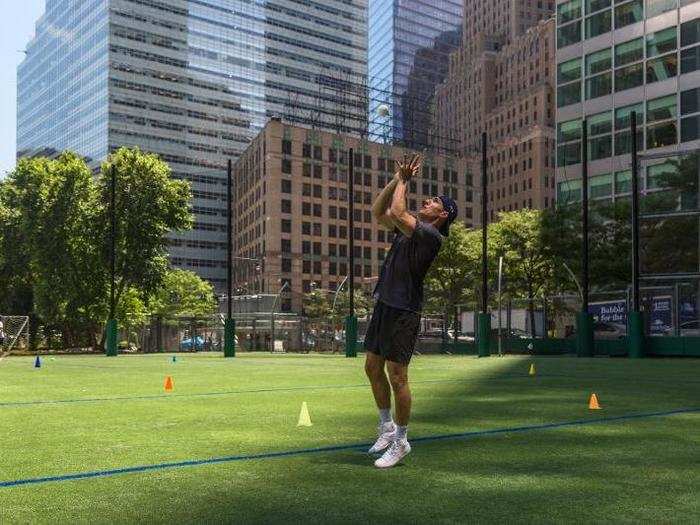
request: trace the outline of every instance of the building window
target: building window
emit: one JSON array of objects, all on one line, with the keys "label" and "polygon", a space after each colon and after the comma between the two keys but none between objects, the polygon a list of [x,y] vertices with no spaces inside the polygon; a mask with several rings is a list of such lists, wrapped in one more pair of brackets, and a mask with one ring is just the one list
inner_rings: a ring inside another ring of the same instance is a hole
[{"label": "building window", "polygon": [[291,160],[287,159],[282,159],[281,165],[281,169],[282,173],[289,174],[293,173],[292,172],[292,165]]},{"label": "building window", "polygon": [[644,66],[642,62],[617,69],[615,71],[615,82],[614,84],[615,92],[618,92],[640,86],[644,84]]},{"label": "building window", "polygon": [[291,253],[291,240],[289,239],[281,239],[281,252],[286,253]]},{"label": "building window", "polygon": [[305,196],[311,196],[311,184],[309,183],[303,183],[302,188],[302,195]]},{"label": "building window", "polygon": [[315,203],[313,205],[313,215],[316,217],[322,217],[322,208],[321,204]]},{"label": "building window", "polygon": [[677,165],[674,161],[662,163],[647,167],[646,187],[650,189],[659,188],[667,186],[661,181],[668,180],[677,174]]},{"label": "building window", "polygon": [[647,102],[647,148],[649,149],[676,144],[678,142],[677,133],[677,104],[676,95],[673,95],[651,100]]},{"label": "building window", "polygon": [[643,149],[644,109],[643,103],[640,103],[615,109],[615,155],[619,155],[626,154],[631,152],[631,134],[630,125],[632,112],[636,112],[637,116],[637,145],[639,150]]},{"label": "building window", "polygon": [[620,28],[643,20],[643,0],[633,0],[633,1],[620,5],[615,6],[615,29]]},{"label": "building window", "polygon": [[281,179],[281,192],[284,193],[292,193],[292,181],[290,180],[285,179]]},{"label": "building window", "polygon": [[611,26],[612,18],[610,10],[605,10],[586,18],[586,38],[591,38],[611,31]]},{"label": "building window", "polygon": [[631,192],[631,182],[632,174],[631,170],[623,170],[615,173],[615,194],[622,194]]},{"label": "building window", "polygon": [[306,143],[303,144],[302,152],[302,156],[305,158],[311,158],[311,145]]},{"label": "building window", "polygon": [[594,199],[599,198],[606,198],[612,196],[612,174],[608,173],[608,174],[599,175],[591,177],[589,181],[589,189],[590,197]]},{"label": "building window", "polygon": [[589,160],[596,160],[610,157],[612,154],[612,113],[608,111],[589,117],[588,121],[589,131]]},{"label": "building window", "polygon": [[611,49],[607,48],[586,56],[586,73],[587,77],[586,84],[586,99],[591,99],[610,94],[612,89],[612,77],[609,70],[612,66],[612,56]]},{"label": "building window", "polygon": [[284,233],[291,233],[292,229],[292,221],[288,219],[281,219],[281,232]]},{"label": "building window", "polygon": [[302,273],[306,274],[310,274],[311,272],[311,261],[307,260],[303,260],[302,263]]},{"label": "building window", "polygon": [[[681,93],[681,113],[684,117],[681,121],[681,142],[691,141],[700,138],[699,115],[696,114],[700,111],[700,88],[690,89]],[[686,116],[694,114],[693,116]]]},{"label": "building window", "polygon": [[313,174],[314,178],[319,179],[323,178],[322,177],[323,168],[321,164],[317,164],[313,166]]},{"label": "building window", "polygon": [[563,48],[581,41],[581,21],[577,21],[557,29],[557,44],[558,48]]},{"label": "building window", "polygon": [[646,17],[650,18],[673,9],[677,9],[677,0],[646,0]]},{"label": "building window", "polygon": [[582,15],[581,4],[581,0],[573,0],[557,5],[557,20],[559,24],[564,24],[571,21],[581,17]]},{"label": "building window", "polygon": [[287,273],[291,272],[292,270],[292,260],[288,258],[282,258],[281,263],[281,271]]},{"label": "building window", "polygon": [[304,163],[302,167],[302,175],[305,177],[311,177],[311,164],[307,163]]},{"label": "building window", "polygon": [[292,151],[292,141],[282,139],[282,153],[284,154],[291,155]]},{"label": "building window", "polygon": [[677,30],[675,26],[647,35],[646,40],[647,57],[650,58],[673,51],[677,49]]},{"label": "building window", "polygon": [[302,222],[302,234],[305,235],[310,235],[311,233],[311,223],[307,222]]},{"label": "building window", "polygon": [[676,53],[673,53],[666,56],[651,60],[648,60],[646,66],[646,82],[651,83],[675,77],[677,74],[677,66],[678,59]]},{"label": "building window", "polygon": [[309,241],[302,241],[302,254],[307,254],[307,255],[311,253],[311,242]]},{"label": "building window", "polygon": [[317,160],[321,160],[323,159],[322,154],[322,147],[320,146],[314,146],[314,159]]},{"label": "building window", "polygon": [[700,42],[700,18],[696,18],[696,19],[686,22],[681,25],[681,47],[689,46],[694,44]]},{"label": "building window", "polygon": [[292,209],[291,200],[286,199],[282,199],[281,202],[281,212],[284,213],[292,213]]},{"label": "building window", "polygon": [[689,73],[696,70],[700,69],[700,46],[689,48],[681,51],[681,74]]},{"label": "building window", "polygon": [[557,153],[559,166],[565,166],[579,163],[581,158],[581,119],[577,119],[569,121],[558,123],[558,146]]},{"label": "building window", "polygon": [[580,179],[576,180],[572,180],[558,183],[557,194],[557,201],[564,204],[581,200],[581,188],[582,184]]}]

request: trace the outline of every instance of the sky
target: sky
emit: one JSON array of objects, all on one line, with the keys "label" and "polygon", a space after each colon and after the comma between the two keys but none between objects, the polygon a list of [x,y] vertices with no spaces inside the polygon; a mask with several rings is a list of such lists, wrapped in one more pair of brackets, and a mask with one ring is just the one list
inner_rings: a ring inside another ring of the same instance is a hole
[{"label": "sky", "polygon": [[16,81],[17,67],[22,60],[24,56],[21,52],[32,37],[36,20],[43,14],[46,0],[0,0],[2,16],[0,16],[0,178],[15,166],[16,144]]}]

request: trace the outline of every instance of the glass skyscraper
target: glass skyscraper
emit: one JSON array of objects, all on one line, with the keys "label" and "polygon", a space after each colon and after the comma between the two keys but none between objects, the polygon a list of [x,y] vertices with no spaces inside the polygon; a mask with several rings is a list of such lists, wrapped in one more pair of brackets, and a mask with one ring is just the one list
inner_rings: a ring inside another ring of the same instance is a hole
[{"label": "glass skyscraper", "polygon": [[[28,44],[26,58],[18,69],[18,156],[48,149],[70,149],[97,162],[119,146],[135,146],[158,155],[171,166],[174,176],[192,182],[195,223],[193,231],[171,237],[170,258],[174,266],[193,270],[222,290],[226,284],[226,161],[237,159],[271,117],[319,129],[359,133],[366,132],[367,101],[362,86],[367,74],[366,0],[278,0],[274,2],[226,0],[47,0],[45,14],[37,21],[35,38]],[[265,251],[263,236],[248,256],[257,257]],[[251,213],[261,214],[255,202],[250,202]]]},{"label": "glass skyscraper", "polygon": [[[460,47],[463,8],[461,0],[369,0],[368,68],[369,110],[369,135],[371,140],[401,144],[418,149],[427,148],[431,117],[431,106],[435,88],[446,76],[449,64],[449,54]],[[377,109],[384,104],[389,110],[388,114]]]}]

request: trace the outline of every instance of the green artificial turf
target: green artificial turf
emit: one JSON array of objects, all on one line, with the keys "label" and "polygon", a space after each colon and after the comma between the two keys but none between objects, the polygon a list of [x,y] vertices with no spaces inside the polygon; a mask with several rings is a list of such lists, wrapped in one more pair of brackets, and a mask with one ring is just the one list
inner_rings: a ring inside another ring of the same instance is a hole
[{"label": "green artificial turf", "polygon": [[[378,471],[364,451],[350,446],[372,442],[377,418],[360,357],[243,354],[228,360],[219,355],[179,355],[176,363],[166,354],[145,356],[69,356],[45,357],[39,370],[31,358],[11,357],[0,361],[0,523],[150,523],[389,522],[400,523],[511,522],[549,523],[574,522],[700,522],[700,361],[555,358],[416,356],[410,370],[415,405],[408,438],[414,440],[412,454],[393,470]],[[213,458],[230,458],[224,462],[5,487],[2,482]],[[313,427],[296,427],[302,402],[308,403]],[[251,455],[306,450],[289,456],[234,460]],[[620,416],[668,412],[691,408],[682,413],[616,420]],[[604,410],[589,411],[587,398],[595,391]],[[174,392],[165,393],[162,385],[167,374],[174,378]],[[530,362],[535,363],[537,375],[528,376]],[[416,438],[446,436],[436,441]],[[307,450],[348,446],[337,450]],[[546,427],[568,421],[576,424]]]}]

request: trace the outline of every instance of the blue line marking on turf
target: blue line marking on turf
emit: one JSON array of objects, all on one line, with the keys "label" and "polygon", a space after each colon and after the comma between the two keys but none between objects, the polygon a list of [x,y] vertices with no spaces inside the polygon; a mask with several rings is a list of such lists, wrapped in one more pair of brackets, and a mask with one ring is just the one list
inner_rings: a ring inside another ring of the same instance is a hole
[{"label": "blue line marking on turf", "polygon": [[[234,462],[276,458],[361,449],[367,449],[372,443],[350,444],[244,455],[236,455],[197,460],[192,460],[154,464],[79,473],[33,478],[18,479],[0,482],[0,488],[5,488],[54,482],[70,481],[163,470]],[[700,408],[685,408],[666,411],[632,414],[591,419],[582,419],[564,422],[455,433],[412,438],[412,443],[423,442],[430,442],[454,439],[462,439],[483,436],[495,435],[562,428],[602,423],[667,416],[700,412]]]}]

